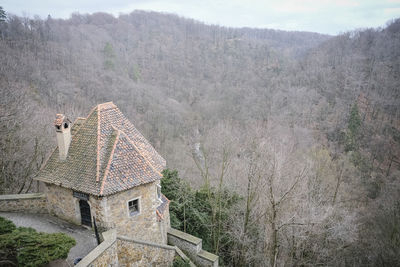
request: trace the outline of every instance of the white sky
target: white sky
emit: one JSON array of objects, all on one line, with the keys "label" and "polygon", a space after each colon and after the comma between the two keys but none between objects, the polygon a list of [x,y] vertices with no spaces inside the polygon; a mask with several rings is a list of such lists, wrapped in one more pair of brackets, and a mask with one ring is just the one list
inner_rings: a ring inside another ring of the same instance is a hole
[{"label": "white sky", "polygon": [[103,12],[111,13],[117,16],[121,13],[129,13],[135,9],[167,12],[194,19],[210,24],[217,24],[222,26],[268,28],[287,30],[309,31],[322,33],[333,34],[360,28],[384,26],[388,20],[400,17],[400,0],[3,0],[0,4],[6,11],[14,14],[31,16],[38,15],[45,19],[49,13],[53,18],[69,18],[72,12],[86,13]]}]

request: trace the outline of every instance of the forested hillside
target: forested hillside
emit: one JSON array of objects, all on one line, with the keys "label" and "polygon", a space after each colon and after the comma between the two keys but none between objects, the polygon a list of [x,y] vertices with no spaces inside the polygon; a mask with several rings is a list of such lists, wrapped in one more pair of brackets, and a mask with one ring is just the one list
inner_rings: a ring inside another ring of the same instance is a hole
[{"label": "forested hillside", "polygon": [[[65,113],[72,121],[79,116],[86,116],[91,108],[100,102],[113,101],[165,158],[170,169],[178,169],[183,184],[190,183],[192,189],[210,193],[212,221],[202,222],[209,228],[213,241],[208,244],[210,250],[221,255],[222,264],[239,266],[324,265],[400,265],[400,19],[394,20],[382,28],[357,30],[336,36],[328,36],[315,33],[242,28],[236,29],[205,24],[173,15],[150,12],[137,11],[117,18],[103,12],[89,15],[72,14],[69,20],[18,17],[11,14],[0,16],[0,193],[20,193],[35,189],[32,178],[56,145],[52,124],[55,113]],[[230,202],[221,199],[236,192],[240,199]]]}]

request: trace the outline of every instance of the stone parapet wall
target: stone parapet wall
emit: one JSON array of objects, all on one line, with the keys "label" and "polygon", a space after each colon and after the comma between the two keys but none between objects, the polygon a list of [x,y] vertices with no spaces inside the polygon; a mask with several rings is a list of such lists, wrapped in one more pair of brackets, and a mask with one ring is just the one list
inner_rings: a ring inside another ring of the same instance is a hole
[{"label": "stone parapet wall", "polygon": [[194,259],[197,265],[200,266],[209,266],[218,267],[218,256],[215,256],[217,255],[211,253],[204,250],[202,250],[196,255],[198,256]]},{"label": "stone parapet wall", "polygon": [[118,237],[118,261],[121,266],[168,266],[172,265],[176,252],[175,247],[166,245],[158,244],[142,241],[135,240],[123,237]]},{"label": "stone parapet wall", "polygon": [[103,233],[104,241],[98,246],[93,250],[76,265],[76,267],[84,267],[88,266],[92,267],[113,266],[119,266],[118,259],[118,249],[116,237],[116,230],[111,230]]},{"label": "stone parapet wall", "polygon": [[182,259],[188,263],[189,263],[190,267],[196,267],[189,257],[187,257],[187,255],[180,249],[176,246],[175,245],[175,249],[177,256],[181,257]]},{"label": "stone parapet wall", "polygon": [[195,237],[191,235],[172,228],[168,229],[168,244],[174,245],[180,248],[181,250],[190,255],[196,255],[201,251],[202,247],[202,239]]},{"label": "stone parapet wall", "polygon": [[202,247],[202,240],[189,234],[180,231],[172,228],[168,229],[168,244],[173,245],[177,247],[183,251],[196,265],[201,266],[209,266],[218,267],[218,256],[203,250]]},{"label": "stone parapet wall", "polygon": [[182,252],[181,253],[177,247],[137,240],[122,236],[117,236],[116,228],[103,233],[104,241],[92,251],[75,266],[80,267],[84,267],[88,266],[92,267],[109,266],[171,266],[175,257],[176,253],[181,256]]},{"label": "stone parapet wall", "polygon": [[17,212],[38,213],[48,213],[47,204],[47,199],[45,194],[39,193],[33,193],[31,194],[24,194],[4,195],[0,195],[0,211],[9,212]]}]

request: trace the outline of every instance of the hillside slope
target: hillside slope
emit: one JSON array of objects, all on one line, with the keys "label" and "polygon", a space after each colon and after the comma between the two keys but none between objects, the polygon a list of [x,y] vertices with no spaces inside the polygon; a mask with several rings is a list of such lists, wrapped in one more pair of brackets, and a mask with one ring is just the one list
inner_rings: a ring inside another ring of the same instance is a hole
[{"label": "hillside slope", "polygon": [[[87,15],[74,14],[67,20],[49,18],[45,20],[25,18],[9,15],[7,21],[0,24],[0,171],[1,193],[22,192],[34,189],[31,179],[55,145],[52,123],[55,113],[65,113],[73,120],[88,113],[98,102],[113,101],[165,158],[169,167],[178,169],[184,179],[198,189],[205,183],[201,168],[206,168],[212,184],[221,185],[246,197],[252,192],[259,197],[252,198],[254,209],[239,208],[232,218],[235,223],[224,228],[235,236],[250,235],[234,242],[239,252],[246,251],[246,260],[229,251],[222,257],[227,264],[262,264],[266,259],[277,258],[278,264],[307,265],[319,262],[324,265],[399,265],[400,217],[398,211],[400,158],[400,19],[394,20],[384,28],[359,30],[334,36],[305,32],[291,32],[243,28],[236,29],[210,25],[172,15],[152,12],[136,11],[116,18],[103,12]],[[259,227],[249,234],[243,228],[243,213]],[[276,197],[281,194],[282,206],[277,209],[264,196]]]}]

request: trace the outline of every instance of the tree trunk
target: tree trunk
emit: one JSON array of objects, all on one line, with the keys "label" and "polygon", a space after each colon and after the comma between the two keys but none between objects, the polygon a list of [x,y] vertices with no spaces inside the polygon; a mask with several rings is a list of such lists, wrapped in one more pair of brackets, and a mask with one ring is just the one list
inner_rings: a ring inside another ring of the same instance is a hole
[{"label": "tree trunk", "polygon": [[276,266],[277,255],[278,251],[278,232],[276,220],[277,211],[276,209],[275,202],[272,206],[272,210],[271,227],[272,232],[271,235],[271,243],[272,241],[271,247],[270,260],[271,266]]}]

